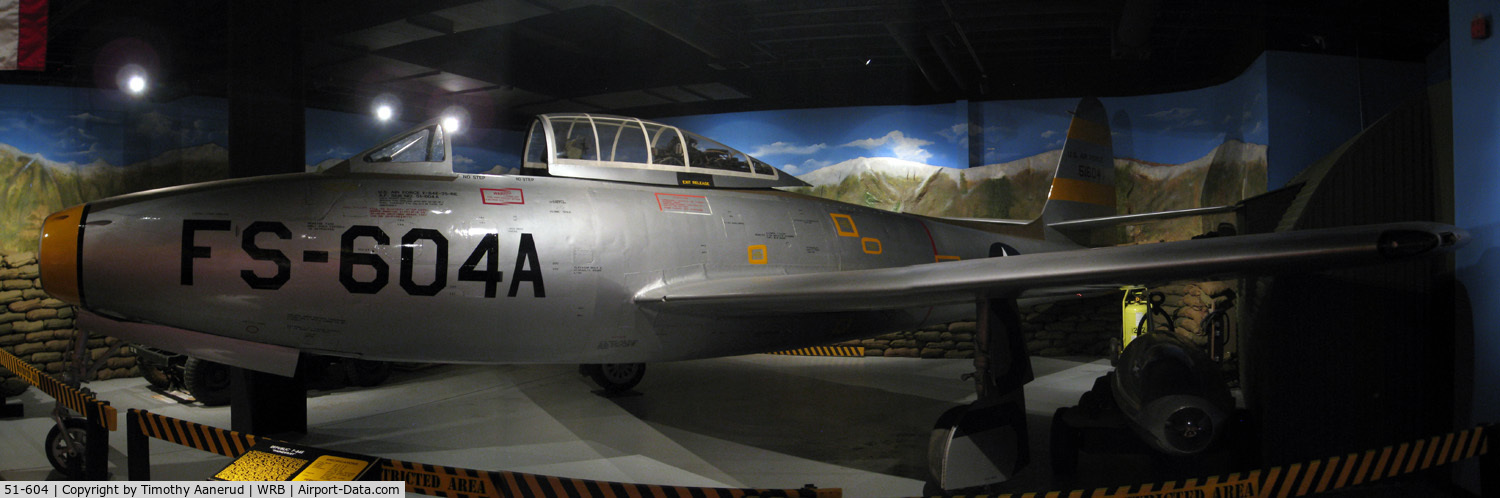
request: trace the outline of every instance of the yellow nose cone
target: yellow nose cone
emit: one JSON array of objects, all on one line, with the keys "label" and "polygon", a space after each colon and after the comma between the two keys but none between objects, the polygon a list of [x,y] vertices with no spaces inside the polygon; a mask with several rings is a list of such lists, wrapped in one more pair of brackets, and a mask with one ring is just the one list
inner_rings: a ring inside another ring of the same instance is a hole
[{"label": "yellow nose cone", "polygon": [[80,226],[83,219],[85,205],[78,205],[50,215],[44,222],[40,239],[39,260],[41,282],[44,290],[56,298],[74,305],[81,305],[82,301],[79,286]]}]

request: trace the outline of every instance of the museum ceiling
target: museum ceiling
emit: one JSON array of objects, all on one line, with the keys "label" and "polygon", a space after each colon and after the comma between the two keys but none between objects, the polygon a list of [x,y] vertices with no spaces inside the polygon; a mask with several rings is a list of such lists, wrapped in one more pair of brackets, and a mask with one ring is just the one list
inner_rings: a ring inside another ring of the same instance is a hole
[{"label": "museum ceiling", "polygon": [[[1234,78],[1265,49],[1336,54],[1388,60],[1424,62],[1447,39],[1447,1],[1335,1],[1277,0],[1226,2],[1194,0],[884,0],[862,1],[784,0],[502,0],[316,0],[273,4],[301,5],[303,79],[307,106],[364,113],[378,94],[400,97],[409,112],[432,115],[448,104],[467,105],[493,113],[496,126],[521,125],[536,112],[583,111],[652,117],[767,109],[946,102],[976,100],[1149,94],[1204,87]],[[145,46],[155,53],[163,81],[152,99],[169,100],[190,95],[224,96],[229,73],[228,2],[52,0],[48,72],[0,74],[0,83],[106,87],[105,68]]]}]

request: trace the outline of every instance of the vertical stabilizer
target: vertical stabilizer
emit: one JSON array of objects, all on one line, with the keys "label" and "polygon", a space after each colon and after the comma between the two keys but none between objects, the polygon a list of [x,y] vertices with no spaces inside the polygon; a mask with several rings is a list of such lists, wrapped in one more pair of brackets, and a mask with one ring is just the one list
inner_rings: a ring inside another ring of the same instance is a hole
[{"label": "vertical stabilizer", "polygon": [[1097,98],[1086,97],[1081,100],[1073,114],[1041,219],[1044,225],[1073,220],[1114,216],[1117,212],[1112,141],[1105,109]]}]

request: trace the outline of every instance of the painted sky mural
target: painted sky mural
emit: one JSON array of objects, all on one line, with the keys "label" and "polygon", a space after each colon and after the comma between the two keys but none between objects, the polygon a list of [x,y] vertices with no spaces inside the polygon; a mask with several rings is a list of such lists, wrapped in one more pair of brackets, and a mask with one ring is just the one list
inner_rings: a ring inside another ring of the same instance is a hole
[{"label": "painted sky mural", "polygon": [[76,166],[101,165],[122,166],[156,157],[170,150],[212,143],[227,146],[227,107],[223,99],[201,98],[186,98],[163,104],[137,101],[122,96],[120,92],[47,87],[0,86],[0,142],[57,166],[70,165]]},{"label": "painted sky mural", "polygon": [[[227,103],[222,99],[189,97],[166,103],[133,100],[116,91],[46,87],[0,86],[0,176],[9,179],[0,202],[0,250],[30,250],[41,215],[72,204],[124,192],[227,177]],[[923,168],[942,167],[944,171],[1001,166],[1017,163],[1045,164],[1062,143],[1076,98],[1020,101],[769,111],[661,119],[723,142],[804,178],[825,177],[814,183],[837,184],[856,169],[833,167],[858,163],[867,171],[876,166],[911,177]],[[1172,94],[1101,99],[1111,117],[1116,157],[1136,161],[1132,167],[1157,181],[1178,173],[1160,167],[1189,165],[1200,170],[1217,163],[1253,164],[1249,174],[1263,176],[1266,135],[1265,63],[1257,62],[1242,76],[1221,86]],[[969,177],[1009,183],[984,186],[947,172],[957,187],[935,197],[957,199],[940,205],[913,206],[905,198],[931,197],[911,185],[886,183],[880,189],[901,192],[872,200],[871,190],[809,192],[883,208],[943,215],[1028,216],[1039,202],[1023,199],[1045,189],[1045,180],[1018,175],[1012,167],[1007,174],[973,172]],[[374,145],[416,123],[379,122],[367,115],[311,110],[307,112],[306,168],[317,171]],[[455,170],[462,173],[511,173],[518,164],[525,137],[522,131],[467,129],[453,137]],[[1197,203],[1186,199],[1169,202],[1154,200],[1124,210],[1143,209],[1151,205]],[[1197,185],[1185,196],[1201,199],[1203,186]],[[1015,196],[1019,201],[996,201],[1001,194]],[[1241,143],[1258,144],[1253,147],[1227,147]]]},{"label": "painted sky mural", "polygon": [[[799,176],[858,157],[889,157],[935,166],[958,168],[1008,162],[1060,148],[1077,99],[978,102],[981,119],[970,121],[969,102],[923,106],[901,106],[768,111],[666,118],[661,120],[714,138]],[[1261,144],[1267,143],[1264,64],[1257,63],[1235,80],[1217,87],[1169,94],[1101,99],[1110,115],[1117,156],[1157,163],[1180,164],[1202,157],[1227,140]],[[976,165],[970,161],[970,139],[983,141],[982,157]]]}]

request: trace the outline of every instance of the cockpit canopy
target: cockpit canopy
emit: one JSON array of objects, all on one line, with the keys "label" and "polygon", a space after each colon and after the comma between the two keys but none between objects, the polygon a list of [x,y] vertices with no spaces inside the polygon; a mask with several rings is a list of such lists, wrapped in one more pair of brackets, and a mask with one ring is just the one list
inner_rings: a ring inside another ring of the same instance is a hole
[{"label": "cockpit canopy", "polygon": [[394,174],[432,176],[453,176],[452,161],[452,146],[442,126],[436,121],[431,121],[388,140],[373,148],[355,155],[328,170],[333,173],[345,172]]},{"label": "cockpit canopy", "polygon": [[705,188],[760,188],[786,186],[806,186],[806,183],[755,158],[708,138],[668,125],[626,117],[570,113],[539,115],[531,126],[524,155],[522,174],[596,179]]}]

